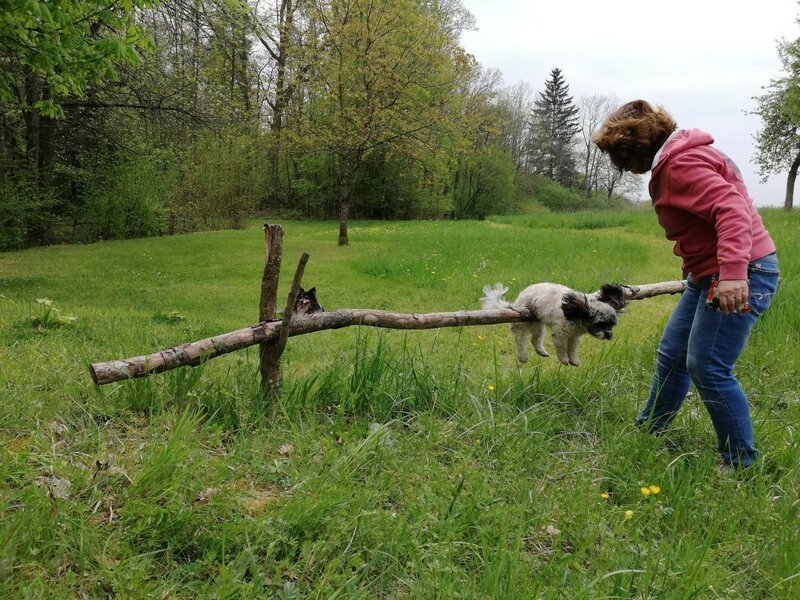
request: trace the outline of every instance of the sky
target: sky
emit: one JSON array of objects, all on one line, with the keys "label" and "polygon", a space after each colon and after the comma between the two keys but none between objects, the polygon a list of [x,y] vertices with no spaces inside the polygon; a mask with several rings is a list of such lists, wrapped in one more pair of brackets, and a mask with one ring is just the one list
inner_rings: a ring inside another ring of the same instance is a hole
[{"label": "sky", "polygon": [[786,174],[774,175],[762,184],[753,157],[755,150],[754,136],[762,125],[760,117],[746,113],[756,108],[755,96],[761,94],[772,78],[782,75],[777,50],[778,40],[800,38],[800,26],[795,22],[800,12],[798,0],[672,0],[661,2],[635,0],[462,0],[465,7],[476,17],[476,30],[462,34],[462,46],[486,68],[500,70],[507,86],[526,80],[535,92],[542,91],[553,67],[560,68],[576,102],[582,95],[613,94],[622,102],[640,98],[664,107],[677,120],[679,127],[704,129],[715,138],[715,145],[736,161],[757,206],[783,206]]}]

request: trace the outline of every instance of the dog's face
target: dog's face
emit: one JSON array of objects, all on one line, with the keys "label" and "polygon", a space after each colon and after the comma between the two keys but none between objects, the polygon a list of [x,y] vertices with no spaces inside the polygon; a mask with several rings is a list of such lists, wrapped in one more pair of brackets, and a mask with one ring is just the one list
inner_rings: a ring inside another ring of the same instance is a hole
[{"label": "dog's face", "polygon": [[576,292],[567,292],[562,299],[562,310],[565,317],[568,321],[580,323],[590,335],[602,340],[610,340],[613,336],[613,329],[617,323],[617,313],[622,310],[627,303],[624,296],[624,291],[620,285],[607,284],[602,286],[601,290],[592,294],[583,294]]},{"label": "dog's face", "polygon": [[294,309],[294,314],[301,315],[310,314],[324,311],[323,307],[319,303],[316,296],[316,289],[313,287],[306,291],[301,287],[295,302]]}]

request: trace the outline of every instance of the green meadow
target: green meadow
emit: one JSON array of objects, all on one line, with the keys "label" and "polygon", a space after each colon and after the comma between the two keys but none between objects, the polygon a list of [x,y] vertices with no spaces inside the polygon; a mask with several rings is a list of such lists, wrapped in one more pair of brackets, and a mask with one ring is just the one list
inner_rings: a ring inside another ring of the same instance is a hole
[{"label": "green meadow", "polygon": [[[800,598],[800,248],[800,214],[764,209],[761,214],[779,246],[783,282],[771,310],[760,322],[737,368],[751,401],[762,462],[741,474],[720,470],[711,423],[697,395],[690,395],[669,436],[655,438],[639,433],[632,422],[648,391],[659,335],[677,297],[665,296],[630,303],[609,343],[584,337],[578,369],[536,356],[519,367],[505,325],[414,331],[350,328],[293,337],[284,355],[282,396],[270,405],[260,398],[255,347],[195,367],[97,388],[90,379],[88,363],[136,356],[255,323],[265,244],[259,222],[238,230],[0,253],[0,598]],[[353,222],[348,247],[337,247],[334,222],[286,221],[280,301],[284,301],[301,252],[310,254],[303,285],[316,287],[323,307],[425,312],[477,309],[484,284],[506,283],[511,298],[530,282],[553,281],[590,292],[606,281],[637,284],[680,279],[679,263],[649,210],[612,213],[536,214],[475,221]]]}]

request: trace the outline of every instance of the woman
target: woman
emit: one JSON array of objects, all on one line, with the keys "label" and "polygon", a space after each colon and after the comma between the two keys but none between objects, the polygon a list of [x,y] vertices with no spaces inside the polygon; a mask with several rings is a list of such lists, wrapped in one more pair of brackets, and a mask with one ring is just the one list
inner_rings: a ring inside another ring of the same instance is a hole
[{"label": "woman", "polygon": [[776,248],[750,198],[739,171],[731,159],[711,145],[714,138],[698,129],[678,129],[670,114],[642,100],[627,103],[609,116],[592,138],[617,168],[639,174],[651,171],[649,190],[654,209],[668,239],[675,241],[674,253],[682,258],[682,266],[688,285],[666,326],[658,348],[657,365],[647,403],[637,419],[637,424],[656,434],[669,427],[693,382],[709,413],[717,435],[719,447],[724,463],[738,467],[750,466],[758,457],[747,398],[732,371],[756,321],[767,309],[778,286],[779,275]]}]

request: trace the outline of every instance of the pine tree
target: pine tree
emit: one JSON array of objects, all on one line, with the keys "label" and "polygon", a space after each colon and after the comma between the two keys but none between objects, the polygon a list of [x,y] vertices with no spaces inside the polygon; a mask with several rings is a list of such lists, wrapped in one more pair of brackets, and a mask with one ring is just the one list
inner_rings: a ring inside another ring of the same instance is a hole
[{"label": "pine tree", "polygon": [[535,174],[542,175],[567,187],[573,186],[575,179],[575,159],[573,153],[575,135],[580,129],[578,121],[578,109],[569,93],[569,87],[565,82],[560,69],[554,68],[545,84],[545,91],[539,93],[533,108],[529,125],[530,129],[528,146],[529,162]]}]

